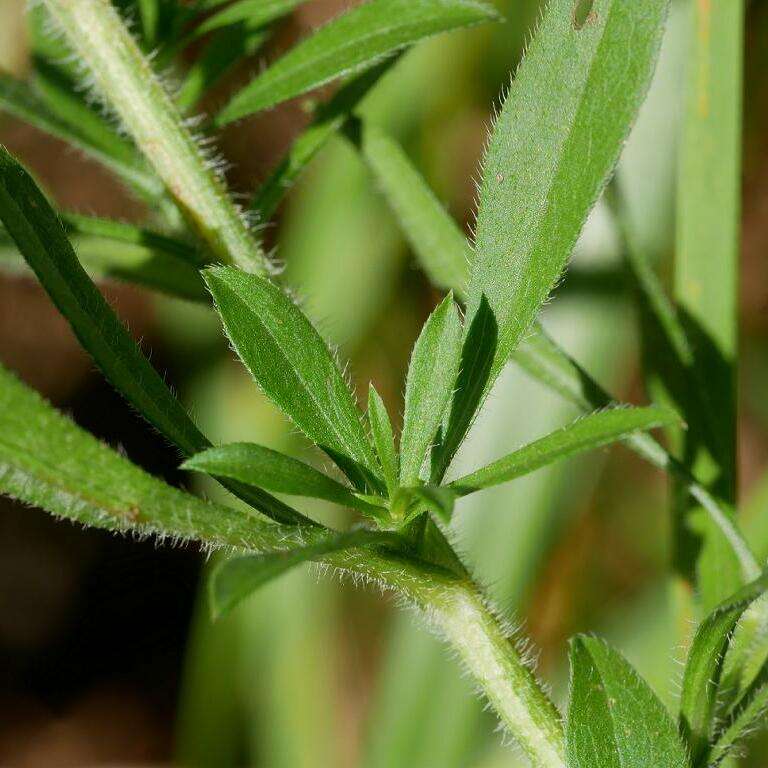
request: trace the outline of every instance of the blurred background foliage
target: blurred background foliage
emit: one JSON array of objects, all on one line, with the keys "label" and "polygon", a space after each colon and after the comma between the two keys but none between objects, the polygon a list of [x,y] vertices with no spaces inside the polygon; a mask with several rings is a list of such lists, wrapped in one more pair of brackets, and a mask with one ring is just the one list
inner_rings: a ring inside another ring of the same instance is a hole
[{"label": "blurred background foliage", "polygon": [[[516,766],[519,758],[501,739],[460,669],[439,643],[385,597],[319,577],[315,570],[298,570],[263,589],[226,620],[211,625],[201,585],[208,565],[194,549],[173,550],[56,523],[43,514],[0,499],[0,765],[17,766],[180,763],[191,768],[261,766],[272,768],[444,768]],[[524,624],[540,652],[539,667],[558,693],[563,687],[565,638],[576,631],[598,630],[617,644],[667,702],[676,697],[682,636],[668,582],[668,503],[665,479],[621,448],[562,463],[465,501],[456,521],[461,546],[509,621]],[[438,295],[421,274],[365,166],[342,136],[321,151],[264,235],[285,268],[284,279],[350,366],[362,394],[372,379],[396,415],[410,347]],[[365,114],[396,136],[453,215],[471,231],[476,173],[493,105],[519,60],[539,10],[539,0],[496,0],[507,22],[434,38],[406,54],[365,101]],[[768,455],[768,293],[768,6],[752,2],[746,27],[739,427],[739,489],[744,524],[762,557],[768,555],[768,480],[760,477]],[[200,306],[107,282],[103,289],[213,439],[253,440],[307,457],[308,447],[258,391],[228,349],[213,313]],[[179,459],[103,382],[37,284],[21,273],[0,273],[0,359],[81,424],[149,470],[177,483],[191,482],[175,470]],[[592,215],[567,274],[542,319],[555,338],[610,390],[629,402],[644,403],[634,308],[614,223],[602,203]],[[618,169],[635,235],[665,277],[673,256],[676,146],[685,61],[688,0],[675,0],[656,81]],[[0,139],[35,172],[64,209],[139,221],[146,212],[106,172],[58,142],[8,117],[0,115]],[[577,412],[510,365],[460,456],[457,469],[476,466],[573,419]],[[233,188],[248,194],[263,180],[308,118],[300,100],[227,130],[221,140]],[[218,105],[250,72],[346,6],[341,0],[312,0],[286,20],[260,56],[226,77],[202,107]],[[23,76],[29,65],[23,0],[0,0],[0,68]],[[768,749],[756,746],[745,765],[764,766]],[[318,506],[312,513],[329,520],[340,513]]]}]

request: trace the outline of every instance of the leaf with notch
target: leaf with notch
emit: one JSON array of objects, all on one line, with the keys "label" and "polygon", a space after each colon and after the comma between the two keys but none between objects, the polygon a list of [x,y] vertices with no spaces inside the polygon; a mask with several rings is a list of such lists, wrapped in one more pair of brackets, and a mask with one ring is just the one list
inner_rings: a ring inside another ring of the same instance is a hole
[{"label": "leaf with notch", "polygon": [[223,125],[307,92],[334,79],[363,69],[407,46],[434,34],[500,18],[494,9],[478,0],[369,0],[336,18],[296,46],[238,93],[218,115],[216,121],[218,125]]},{"label": "leaf with notch", "polygon": [[444,417],[451,395],[458,368],[462,329],[461,320],[451,292],[449,293],[427,320],[413,348],[406,381],[403,428],[400,443],[400,486],[416,486],[426,456]]},{"label": "leaf with notch", "polygon": [[733,631],[744,611],[768,588],[768,574],[763,574],[715,608],[699,626],[689,652],[684,674],[680,708],[680,728],[688,740],[695,764],[706,757],[716,709],[718,689],[725,655]]},{"label": "leaf with notch", "polygon": [[261,388],[310,440],[327,453],[360,491],[379,490],[377,463],[361,420],[361,415],[326,343],[304,314],[283,291],[267,279],[228,266],[206,269],[203,274],[223,322],[225,330],[237,353]]},{"label": "leaf with notch", "polygon": [[358,499],[351,490],[306,463],[269,448],[254,443],[235,443],[217,447],[212,447],[186,460],[180,468],[206,473],[213,476],[225,477],[271,491],[291,495],[311,497],[329,501],[375,516],[376,509]]},{"label": "leaf with notch", "polygon": [[688,757],[670,715],[648,685],[619,653],[597,638],[578,636],[570,641],[570,696],[566,727],[566,743],[567,765],[571,768],[689,768]]},{"label": "leaf with notch", "polygon": [[[0,145],[0,218],[26,261],[35,273],[53,302],[68,321],[81,344],[92,356],[110,383],[159,431],[188,455],[200,452],[210,445],[162,379],[149,362],[81,266],[53,209],[27,172],[4,148]],[[300,514],[263,491],[229,487],[264,513],[282,522],[310,522]]]},{"label": "leaf with notch", "polygon": [[657,407],[619,407],[585,416],[567,426],[531,443],[483,468],[452,482],[449,487],[461,496],[512,480],[559,460],[602,447],[619,440],[624,440],[638,432],[679,423],[680,419],[673,411]]},{"label": "leaf with notch", "polygon": [[399,460],[395,445],[391,422],[386,407],[374,386],[370,384],[369,388],[368,411],[368,419],[370,426],[373,445],[378,456],[388,493],[390,498],[398,487],[399,465]]},{"label": "leaf with notch", "polygon": [[266,583],[302,563],[320,558],[324,555],[355,547],[386,545],[394,540],[392,536],[378,532],[361,530],[344,533],[328,532],[325,537],[306,546],[289,549],[284,551],[238,557],[223,562],[212,571],[209,583],[209,599],[212,616],[215,620],[222,617]]},{"label": "leaf with notch", "polygon": [[491,314],[482,320],[482,327],[497,330],[491,357],[472,376],[458,383],[446,434],[435,463],[435,479],[440,479],[466,434],[477,411],[512,352],[517,347],[562,272],[588,214],[608,180],[648,88],[658,54],[669,0],[649,0],[640,4],[623,0],[595,0],[588,18],[582,26],[575,25],[573,0],[553,0],[546,7],[539,27],[518,70],[494,129],[484,160],[475,241],[476,251],[467,296],[466,344],[477,344],[469,337],[478,315]]}]

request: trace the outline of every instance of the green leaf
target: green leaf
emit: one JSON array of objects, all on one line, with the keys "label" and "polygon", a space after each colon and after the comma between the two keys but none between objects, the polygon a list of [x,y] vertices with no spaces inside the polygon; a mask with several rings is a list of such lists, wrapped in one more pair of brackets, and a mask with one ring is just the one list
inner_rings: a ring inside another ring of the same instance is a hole
[{"label": "green leaf", "polygon": [[133,530],[140,533],[203,541],[215,546],[246,546],[256,551],[284,549],[307,543],[320,529],[278,526],[224,506],[208,503],[177,489],[146,473],[126,458],[76,425],[0,365],[0,492],[75,522],[110,530]]},{"label": "green leaf", "polygon": [[768,588],[768,574],[764,574],[716,607],[699,626],[688,655],[683,681],[680,709],[680,728],[688,741],[695,765],[706,758],[716,709],[718,690],[726,651],[737,623],[744,612]]},{"label": "green leaf", "polygon": [[359,143],[362,155],[376,178],[379,188],[395,214],[411,247],[432,283],[441,288],[454,291],[459,298],[464,294],[469,266],[473,256],[465,236],[434,194],[397,142],[376,126],[368,123],[358,123]]},{"label": "green leaf", "polygon": [[230,28],[224,29],[214,35],[188,70],[176,96],[176,103],[183,112],[188,112],[194,109],[213,86],[233,67],[245,58],[252,56],[260,49],[269,36],[267,31],[260,28],[254,29],[242,22]]},{"label": "green leaf", "polygon": [[556,461],[607,445],[618,440],[624,440],[638,432],[679,423],[679,417],[673,412],[659,407],[618,407],[583,417],[563,428],[531,443],[483,468],[450,483],[450,488],[460,495],[464,495],[503,483],[529,473]]},{"label": "green leaf", "polygon": [[405,486],[416,485],[426,456],[444,417],[450,398],[458,369],[461,344],[462,324],[451,292],[449,293],[427,320],[413,349],[406,381],[403,428],[400,443],[400,485]]},{"label": "green leaf", "polygon": [[398,486],[399,468],[399,460],[395,445],[391,422],[386,407],[374,386],[370,384],[369,389],[368,412],[368,419],[371,430],[372,441],[379,460],[389,496],[393,494]]},{"label": "green leaf", "polygon": [[338,533],[328,532],[324,538],[306,546],[270,553],[237,557],[224,561],[215,568],[211,575],[209,583],[209,598],[212,617],[216,619],[223,617],[255,591],[269,581],[281,575],[294,567],[311,560],[315,560],[327,554],[344,550],[349,548],[382,545],[392,541],[392,537],[378,532],[360,530],[347,533]]},{"label": "green leaf", "polygon": [[[115,143],[107,144],[95,136],[95,131],[88,130],[92,117],[86,118],[81,114],[76,127],[55,114],[40,98],[36,97],[27,83],[0,72],[0,109],[44,132],[63,140],[110,170],[148,199],[157,199],[163,192],[162,184],[145,166],[128,143],[115,137]],[[61,100],[69,99],[68,94],[61,94]]]},{"label": "green leaf", "polygon": [[492,8],[476,0],[370,0],[333,20],[291,50],[236,95],[217,117],[217,124],[223,125],[304,93],[338,77],[358,71],[419,40],[437,33],[496,19],[498,15]]},{"label": "green leaf", "polygon": [[567,766],[574,768],[688,768],[689,762],[683,745],[668,712],[647,684],[622,656],[602,641],[593,637],[578,636],[570,642],[570,697],[566,727]]},{"label": "green leaf", "polygon": [[283,291],[266,279],[234,268],[221,267],[204,270],[204,277],[222,318],[225,330],[239,356],[262,389],[308,438],[329,455],[359,490],[378,490],[377,463],[363,427],[360,413],[326,343],[303,313]]},{"label": "green leaf", "polygon": [[451,488],[444,486],[421,485],[409,487],[399,487],[393,496],[391,506],[392,517],[401,524],[407,524],[413,521],[417,516],[426,511],[432,513],[443,523],[449,523],[452,516],[456,494]]},{"label": "green leaf", "polygon": [[286,155],[254,196],[250,208],[258,213],[260,221],[265,222],[271,218],[283,197],[309,163],[332,136],[346,124],[352,112],[364,99],[385,73],[389,71],[400,57],[396,55],[352,78],[341,87],[328,102],[323,103],[318,109],[310,126],[293,141]]},{"label": "green leaf", "polygon": [[476,347],[477,341],[469,338],[478,315],[490,314],[480,322],[483,329],[495,330],[496,338],[491,360],[458,385],[446,434],[436,465],[437,473],[444,472],[470,426],[476,412],[509,357],[521,341],[564,268],[588,214],[608,180],[649,86],[660,44],[669,0],[630,3],[623,0],[596,0],[584,25],[575,25],[573,0],[552,0],[544,12],[541,24],[513,81],[493,131],[483,166],[475,241],[476,254],[467,295],[466,343]]},{"label": "green leaf", "polygon": [[[162,379],[148,361],[81,266],[53,209],[27,172],[0,146],[0,219],[54,303],[67,320],[81,344],[92,356],[110,383],[153,425],[187,455],[198,453],[210,445]],[[262,491],[251,490],[246,493],[231,489],[261,511],[283,522],[309,521],[297,512]]]},{"label": "green leaf", "polygon": [[209,448],[185,461],[180,468],[228,478],[271,491],[292,495],[312,497],[329,501],[370,514],[374,511],[370,505],[360,501],[351,490],[306,463],[263,446],[251,443],[234,443],[218,447]]},{"label": "green leaf", "polygon": [[250,29],[264,26],[288,14],[307,0],[240,0],[229,5],[208,18],[195,28],[192,34],[196,37],[209,33],[220,28],[245,22]]}]

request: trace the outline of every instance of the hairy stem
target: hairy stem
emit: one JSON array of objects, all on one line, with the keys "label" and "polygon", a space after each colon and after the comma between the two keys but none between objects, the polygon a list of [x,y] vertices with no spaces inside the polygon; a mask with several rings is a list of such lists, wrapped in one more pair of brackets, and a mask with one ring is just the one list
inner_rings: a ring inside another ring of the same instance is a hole
[{"label": "hairy stem", "polygon": [[180,113],[109,0],[44,0],[46,6],[64,33],[70,46],[86,67],[100,95],[113,109],[166,186],[192,228],[205,241],[215,257],[222,262],[257,272],[265,272],[266,262],[260,246],[250,233],[240,213],[229,197],[222,181],[209,164],[184,123]]}]

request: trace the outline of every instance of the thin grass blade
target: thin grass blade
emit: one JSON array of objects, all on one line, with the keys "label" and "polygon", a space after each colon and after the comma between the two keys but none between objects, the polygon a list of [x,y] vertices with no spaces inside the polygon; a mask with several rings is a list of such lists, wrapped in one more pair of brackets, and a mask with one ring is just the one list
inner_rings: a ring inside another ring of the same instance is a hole
[{"label": "thin grass blade", "polygon": [[307,0],[239,0],[214,14],[209,17],[193,30],[194,38],[228,26],[244,23],[251,29],[262,27],[287,15]]},{"label": "thin grass blade", "polygon": [[296,46],[237,94],[217,116],[217,124],[223,125],[307,92],[338,77],[359,71],[411,44],[437,33],[498,19],[498,15],[492,7],[476,0],[370,0],[338,17]]}]

